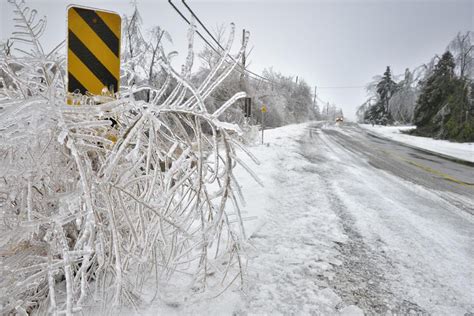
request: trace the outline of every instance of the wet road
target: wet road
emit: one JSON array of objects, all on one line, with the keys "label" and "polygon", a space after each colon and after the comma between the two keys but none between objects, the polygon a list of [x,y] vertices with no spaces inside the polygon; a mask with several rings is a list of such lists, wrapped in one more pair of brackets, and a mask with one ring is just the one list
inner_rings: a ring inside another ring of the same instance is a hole
[{"label": "wet road", "polygon": [[268,189],[250,189],[257,202],[252,206],[257,209],[264,206],[266,210],[261,226],[251,234],[248,270],[249,288],[244,298],[248,301],[240,314],[331,315],[392,315],[472,315],[474,304],[472,293],[474,286],[474,251],[474,189],[471,182],[474,166],[457,162],[372,136],[356,125],[348,124],[342,126],[314,124],[290,126],[268,132],[268,146],[259,147],[257,153],[264,162],[259,173],[263,176]]},{"label": "wet road", "polygon": [[459,207],[470,214],[474,214],[474,205],[470,202],[474,194],[474,163],[449,158],[440,156],[379,137],[363,129],[356,124],[348,123],[338,126],[324,126],[320,123],[310,127],[313,133],[323,133],[332,141],[365,160],[374,167],[388,172],[403,179],[428,188],[442,192],[441,196],[450,203]]},{"label": "wet road", "polygon": [[301,140],[301,151],[304,157],[314,165],[314,172],[323,184],[314,194],[321,193],[330,200],[329,210],[321,206],[320,210],[336,213],[348,241],[337,245],[342,265],[335,268],[335,277],[327,283],[348,304],[357,305],[368,315],[412,315],[471,315],[474,309],[472,291],[474,284],[473,255],[474,233],[474,168],[472,164],[455,161],[387,140],[372,136],[355,124],[346,124],[342,126],[315,124],[309,128],[307,136]]}]

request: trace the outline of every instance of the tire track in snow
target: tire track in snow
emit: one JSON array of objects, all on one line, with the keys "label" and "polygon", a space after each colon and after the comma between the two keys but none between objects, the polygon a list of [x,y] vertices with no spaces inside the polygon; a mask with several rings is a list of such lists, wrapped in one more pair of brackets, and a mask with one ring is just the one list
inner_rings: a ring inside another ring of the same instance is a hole
[{"label": "tire track in snow", "polygon": [[[273,203],[267,206],[268,215],[265,219],[265,225],[249,239],[255,250],[249,252],[247,301],[246,307],[236,314],[250,314],[319,315],[337,315],[345,306],[341,299],[328,285],[328,279],[334,278],[334,267],[343,263],[338,259],[339,253],[335,248],[336,242],[345,242],[345,237],[336,215],[330,211],[320,211],[319,207],[328,210],[329,202],[320,192],[321,182],[318,175],[314,172],[313,165],[305,160],[299,152],[299,145],[295,140],[284,144],[275,159],[278,165],[279,173],[274,175],[276,186],[273,193]],[[359,311],[354,306],[351,311]]]},{"label": "tire track in snow", "polygon": [[[337,193],[338,191],[329,180],[335,177],[334,170],[330,171],[326,168],[316,168],[324,184],[325,194],[328,198],[331,206],[340,219],[344,232],[348,236],[348,241],[344,243],[337,242],[337,248],[340,253],[343,264],[335,268],[335,277],[329,280],[329,284],[347,305],[356,305],[363,309],[365,313],[372,315],[387,314],[403,314],[428,315],[426,311],[416,304],[407,300],[397,298],[390,288],[389,282],[385,275],[394,269],[390,260],[383,250],[379,251],[373,249],[366,244],[355,226],[355,220]],[[328,160],[321,156],[322,153],[311,150],[315,145],[316,140],[318,150],[323,149],[327,151],[335,152],[331,145],[321,137],[316,137],[313,142],[309,140],[300,142],[303,156],[313,163]]]},{"label": "tire track in snow", "polygon": [[[442,315],[463,315],[472,311],[472,274],[472,251],[468,250],[472,242],[472,217],[456,203],[469,208],[472,204],[472,198],[452,193],[452,200],[459,199],[458,203],[449,202],[444,195],[449,193],[426,188],[400,176],[400,170],[391,171],[376,168],[370,163],[374,157],[367,157],[367,141],[355,141],[360,135],[341,130],[331,129],[321,131],[315,145],[318,149],[309,155],[320,155],[328,161],[328,167],[324,167],[320,171],[330,187],[327,192],[334,195],[345,206],[342,210],[347,211],[355,219],[354,224],[366,245],[375,254],[385,251],[383,255],[391,265],[384,267],[382,259],[380,266],[394,296],[393,302],[388,300],[391,309],[388,313],[404,314],[409,313],[419,314],[424,312]],[[389,164],[391,160],[385,161],[383,156],[375,158],[383,165]],[[416,302],[422,309],[412,305],[410,302]]]},{"label": "tire track in snow", "polygon": [[[371,248],[364,242],[363,238],[355,227],[355,221],[337,195],[332,193],[334,188],[328,190],[329,199],[340,219],[344,229],[344,233],[348,236],[348,243],[338,243],[337,249],[341,253],[343,264],[336,268],[336,274],[330,285],[335,291],[348,304],[353,304],[358,306],[368,314],[378,315],[383,314],[400,314],[405,315],[409,314],[424,315],[429,314],[417,304],[404,299],[399,301],[390,288],[389,281],[385,276],[391,270],[393,270],[393,266],[390,260],[385,254],[384,250],[378,251]],[[330,184],[326,183],[328,188],[332,188]],[[378,243],[383,243],[379,239]]]}]

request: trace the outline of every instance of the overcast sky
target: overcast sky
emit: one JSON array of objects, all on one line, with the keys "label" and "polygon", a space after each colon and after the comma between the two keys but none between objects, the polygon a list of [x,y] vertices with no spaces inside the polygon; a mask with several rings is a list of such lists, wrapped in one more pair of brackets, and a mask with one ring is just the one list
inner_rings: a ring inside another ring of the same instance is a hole
[{"label": "overcast sky", "polygon": [[[366,93],[363,87],[375,75],[383,73],[386,66],[390,65],[396,74],[402,74],[407,67],[412,68],[429,61],[432,56],[443,53],[448,43],[459,32],[473,30],[474,0],[394,1],[383,0],[281,1],[260,0],[246,1],[208,1],[188,0],[187,2],[208,28],[215,29],[216,25],[235,23],[238,31],[237,44],[240,40],[243,27],[251,32],[251,42],[250,69],[258,73],[268,66],[287,75],[298,76],[312,86],[318,85],[318,97],[342,107],[346,116],[354,118],[355,108],[365,101]],[[121,14],[130,14],[132,10],[131,2],[118,0],[103,1],[83,0],[68,1],[58,0],[29,0],[28,4],[38,10],[40,15],[47,15],[48,27],[44,35],[44,46],[50,49],[66,37],[66,6],[72,3],[116,11]],[[145,30],[157,24],[168,30],[174,42],[169,44],[164,49],[179,51],[183,57],[186,53],[186,24],[166,1],[138,1]],[[5,0],[0,0],[0,39],[6,39],[13,29],[12,16],[12,6]],[[179,0],[172,0],[185,15],[189,14]],[[198,40],[197,47],[203,44]]]}]

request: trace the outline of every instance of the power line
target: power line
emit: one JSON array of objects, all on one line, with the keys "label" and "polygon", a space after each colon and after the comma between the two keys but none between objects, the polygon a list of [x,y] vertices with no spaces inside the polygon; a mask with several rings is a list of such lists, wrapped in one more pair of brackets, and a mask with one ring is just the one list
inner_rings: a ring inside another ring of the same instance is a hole
[{"label": "power line", "polygon": [[[186,0],[181,0],[185,7],[217,45],[221,50],[225,52],[224,47],[220,43],[212,34],[209,30],[197,15],[185,1]],[[272,80],[257,74],[250,70],[243,67],[238,62],[237,67],[241,69],[236,69],[240,74],[247,73],[252,79],[256,80],[260,79],[269,83],[277,85],[278,83]],[[365,86],[325,86],[319,87],[317,88],[326,89],[346,89],[361,88],[365,88]],[[224,57],[214,46],[210,44],[208,40],[198,31],[196,29],[196,32],[207,45],[215,52],[221,57]],[[172,0],[168,0],[169,3],[187,24],[191,25],[191,23],[184,15],[172,2]],[[228,57],[234,62],[236,62],[233,56],[227,53],[225,57]],[[324,103],[328,103],[318,97],[317,96],[317,100]]]},{"label": "power line", "polygon": [[[198,17],[186,3],[182,0],[183,3],[189,11],[198,22],[202,26],[206,32],[217,44],[221,49],[225,51],[225,50],[222,46],[215,38],[212,34]],[[237,62],[237,66],[242,69],[249,74],[253,75],[252,79],[258,80],[256,78],[266,81],[270,83],[277,84],[277,83],[269,79],[259,75],[249,70],[244,68],[239,64]],[[196,31],[198,35],[202,38],[207,45],[211,48],[222,58],[223,56],[217,49],[206,40],[199,31]],[[178,8],[173,4],[171,0],[168,0],[169,3],[186,22],[191,25],[190,21],[186,18]],[[236,62],[234,58],[228,54],[225,56],[228,57],[234,62]],[[239,72],[242,73],[242,70],[235,69]]]},{"label": "power line", "polygon": [[207,28],[201,21],[193,11],[187,4],[184,0],[182,0],[182,2],[191,14],[195,17],[198,22],[204,29],[208,34],[220,48],[224,51],[226,51],[225,50],[219,42],[212,34]]},{"label": "power line", "polygon": [[364,88],[367,86],[318,86],[318,88],[325,89],[355,89]]},{"label": "power line", "polygon": [[[192,15],[198,22],[203,28],[206,32],[220,48],[224,51],[226,51],[225,50],[220,43],[212,34],[205,25],[188,5],[185,0],[181,0],[184,5]],[[365,88],[365,86],[324,86],[318,88],[327,89],[346,89],[361,88]],[[245,68],[243,70],[254,75],[264,80],[274,83],[275,82],[267,78],[261,76]],[[235,62],[235,60],[232,56],[228,55],[231,59]],[[297,76],[297,80],[298,82],[298,78]]]},{"label": "power line", "polygon": [[329,104],[330,102],[323,100],[318,96],[316,96],[316,99],[320,102],[324,104]]},{"label": "power line", "polygon": [[[220,43],[212,34],[204,24],[184,0],[181,1],[192,15],[204,29],[206,32],[222,50],[225,51],[225,50]],[[242,67],[244,71],[253,75],[263,80],[274,83],[276,83],[269,79],[259,75],[245,68],[243,68],[239,63],[238,65],[241,69]],[[227,54],[228,58],[229,56],[235,63],[235,60],[231,55]]]},{"label": "power line", "polygon": [[[171,1],[172,0],[168,0],[169,3],[176,11],[187,23],[187,24],[191,25],[190,21],[185,17]],[[207,40],[200,32],[196,30],[196,32],[206,44],[210,47],[217,53],[219,53]]]}]

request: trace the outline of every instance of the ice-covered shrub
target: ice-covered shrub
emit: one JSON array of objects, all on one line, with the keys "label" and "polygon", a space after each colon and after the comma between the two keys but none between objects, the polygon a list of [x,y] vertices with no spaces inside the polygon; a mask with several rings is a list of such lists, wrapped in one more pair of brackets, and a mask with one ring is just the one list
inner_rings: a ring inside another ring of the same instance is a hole
[{"label": "ice-covered shrub", "polygon": [[[220,61],[198,87],[189,83],[193,58],[193,27],[189,33],[189,51],[187,61],[180,73],[172,68],[162,49],[156,65],[166,73],[169,78],[161,86],[124,84],[118,96],[104,96],[100,102],[91,97],[72,95],[75,105],[66,103],[64,45],[48,54],[44,53],[38,38],[46,26],[45,19],[37,19],[37,13],[18,1],[12,0],[19,29],[12,40],[27,44],[21,56],[2,53],[0,57],[1,80],[0,93],[0,313],[72,313],[88,308],[126,306],[138,306],[145,297],[142,289],[153,283],[156,291],[154,296],[179,302],[196,293],[210,297],[217,295],[235,281],[243,282],[245,265],[241,244],[245,237],[239,205],[242,198],[232,170],[240,162],[235,149],[241,146],[234,136],[241,132],[237,125],[221,121],[219,117],[246,93],[237,93],[212,113],[206,111],[206,98],[232,71],[236,64]],[[141,91],[148,91],[149,102],[134,98]],[[134,71],[125,62],[122,69],[124,78]],[[233,30],[225,49],[228,53],[232,44]],[[168,93],[170,80],[176,80],[175,88]]]}]

